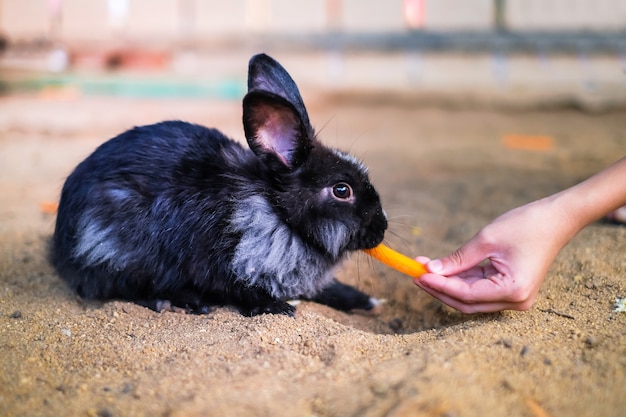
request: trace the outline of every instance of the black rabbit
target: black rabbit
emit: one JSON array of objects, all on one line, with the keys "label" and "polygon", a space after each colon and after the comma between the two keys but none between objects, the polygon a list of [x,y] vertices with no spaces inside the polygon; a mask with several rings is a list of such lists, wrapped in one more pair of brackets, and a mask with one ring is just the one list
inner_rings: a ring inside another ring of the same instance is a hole
[{"label": "black rabbit", "polygon": [[343,152],[323,146],[316,138],[297,86],[283,67],[269,56],[262,54],[253,57],[249,64],[248,92],[243,101],[243,124],[250,151],[214,129],[178,121],[170,121],[134,128],[106,142],[75,168],[63,187],[52,245],[52,260],[59,273],[80,296],[89,299],[127,299],[158,311],[181,308],[192,313],[207,313],[212,305],[234,305],[244,316],[271,312],[294,316],[295,308],[286,301],[298,298],[313,300],[341,310],[373,309],[376,300],[350,286],[338,282],[333,276],[333,269],[350,251],[377,246],[383,238],[387,223],[378,195],[368,178],[367,169],[353,157]]}]

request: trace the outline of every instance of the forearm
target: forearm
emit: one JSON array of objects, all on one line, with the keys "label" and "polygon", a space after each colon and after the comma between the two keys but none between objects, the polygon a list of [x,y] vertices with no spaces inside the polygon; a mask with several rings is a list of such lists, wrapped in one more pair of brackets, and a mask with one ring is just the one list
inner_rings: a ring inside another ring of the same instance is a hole
[{"label": "forearm", "polygon": [[612,211],[626,204],[626,156],[612,165],[586,180],[549,198],[557,210],[561,210],[566,215],[569,230],[566,238],[570,239],[584,227]]}]

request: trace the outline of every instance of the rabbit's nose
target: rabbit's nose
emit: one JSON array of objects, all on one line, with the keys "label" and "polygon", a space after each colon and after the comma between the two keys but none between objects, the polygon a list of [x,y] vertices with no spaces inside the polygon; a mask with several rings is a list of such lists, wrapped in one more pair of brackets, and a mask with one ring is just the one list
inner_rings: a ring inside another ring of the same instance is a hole
[{"label": "rabbit's nose", "polygon": [[367,223],[371,227],[380,228],[384,230],[386,229],[388,224],[386,212],[382,208],[378,208],[373,210],[367,210],[363,213]]}]

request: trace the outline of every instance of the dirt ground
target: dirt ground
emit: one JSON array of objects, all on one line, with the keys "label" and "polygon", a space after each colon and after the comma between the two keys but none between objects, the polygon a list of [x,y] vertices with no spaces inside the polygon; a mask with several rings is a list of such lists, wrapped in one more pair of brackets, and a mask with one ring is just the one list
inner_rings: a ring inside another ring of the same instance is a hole
[{"label": "dirt ground", "polygon": [[[66,175],[101,142],[133,125],[178,118],[218,127],[234,138],[243,138],[238,101],[150,100],[83,97],[70,91],[43,95],[17,95],[0,98],[0,415],[7,416],[438,416],[624,416],[626,404],[626,314],[614,312],[615,297],[626,297],[626,227],[599,223],[586,228],[562,251],[551,269],[534,307],[528,311],[467,316],[449,309],[414,286],[411,280],[357,252],[339,270],[339,278],[386,300],[380,316],[350,315],[308,302],[299,304],[296,318],[268,315],[247,318],[226,307],[204,316],[154,312],[127,302],[94,303],[80,300],[61,281],[46,260],[46,244],[52,233],[55,216],[46,205],[56,201]],[[586,114],[569,110],[525,111],[423,107],[414,102],[313,99],[308,100],[310,115],[324,142],[349,150],[367,163],[392,223],[385,242],[406,254],[436,257],[453,250],[494,217],[508,209],[559,190],[589,176],[626,153],[626,113]],[[553,146],[523,149],[502,139],[509,134],[550,136]]]}]

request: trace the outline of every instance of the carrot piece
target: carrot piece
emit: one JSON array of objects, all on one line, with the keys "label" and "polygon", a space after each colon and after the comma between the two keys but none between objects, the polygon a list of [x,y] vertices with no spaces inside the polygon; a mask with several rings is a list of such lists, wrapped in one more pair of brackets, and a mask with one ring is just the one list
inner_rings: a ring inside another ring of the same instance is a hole
[{"label": "carrot piece", "polygon": [[516,135],[511,134],[502,136],[502,143],[506,148],[536,151],[549,151],[554,149],[554,140],[551,136],[539,135]]},{"label": "carrot piece", "polygon": [[371,249],[363,249],[364,252],[390,267],[398,271],[415,278],[418,278],[422,275],[428,272],[424,265],[394,250],[383,244],[381,244]]},{"label": "carrot piece", "polygon": [[550,416],[541,406],[538,402],[531,398],[527,398],[526,397],[525,402],[528,408],[534,417],[550,417]]},{"label": "carrot piece", "polygon": [[54,202],[51,202],[45,201],[40,203],[40,211],[45,214],[54,214],[57,212],[58,208],[58,203]]}]

